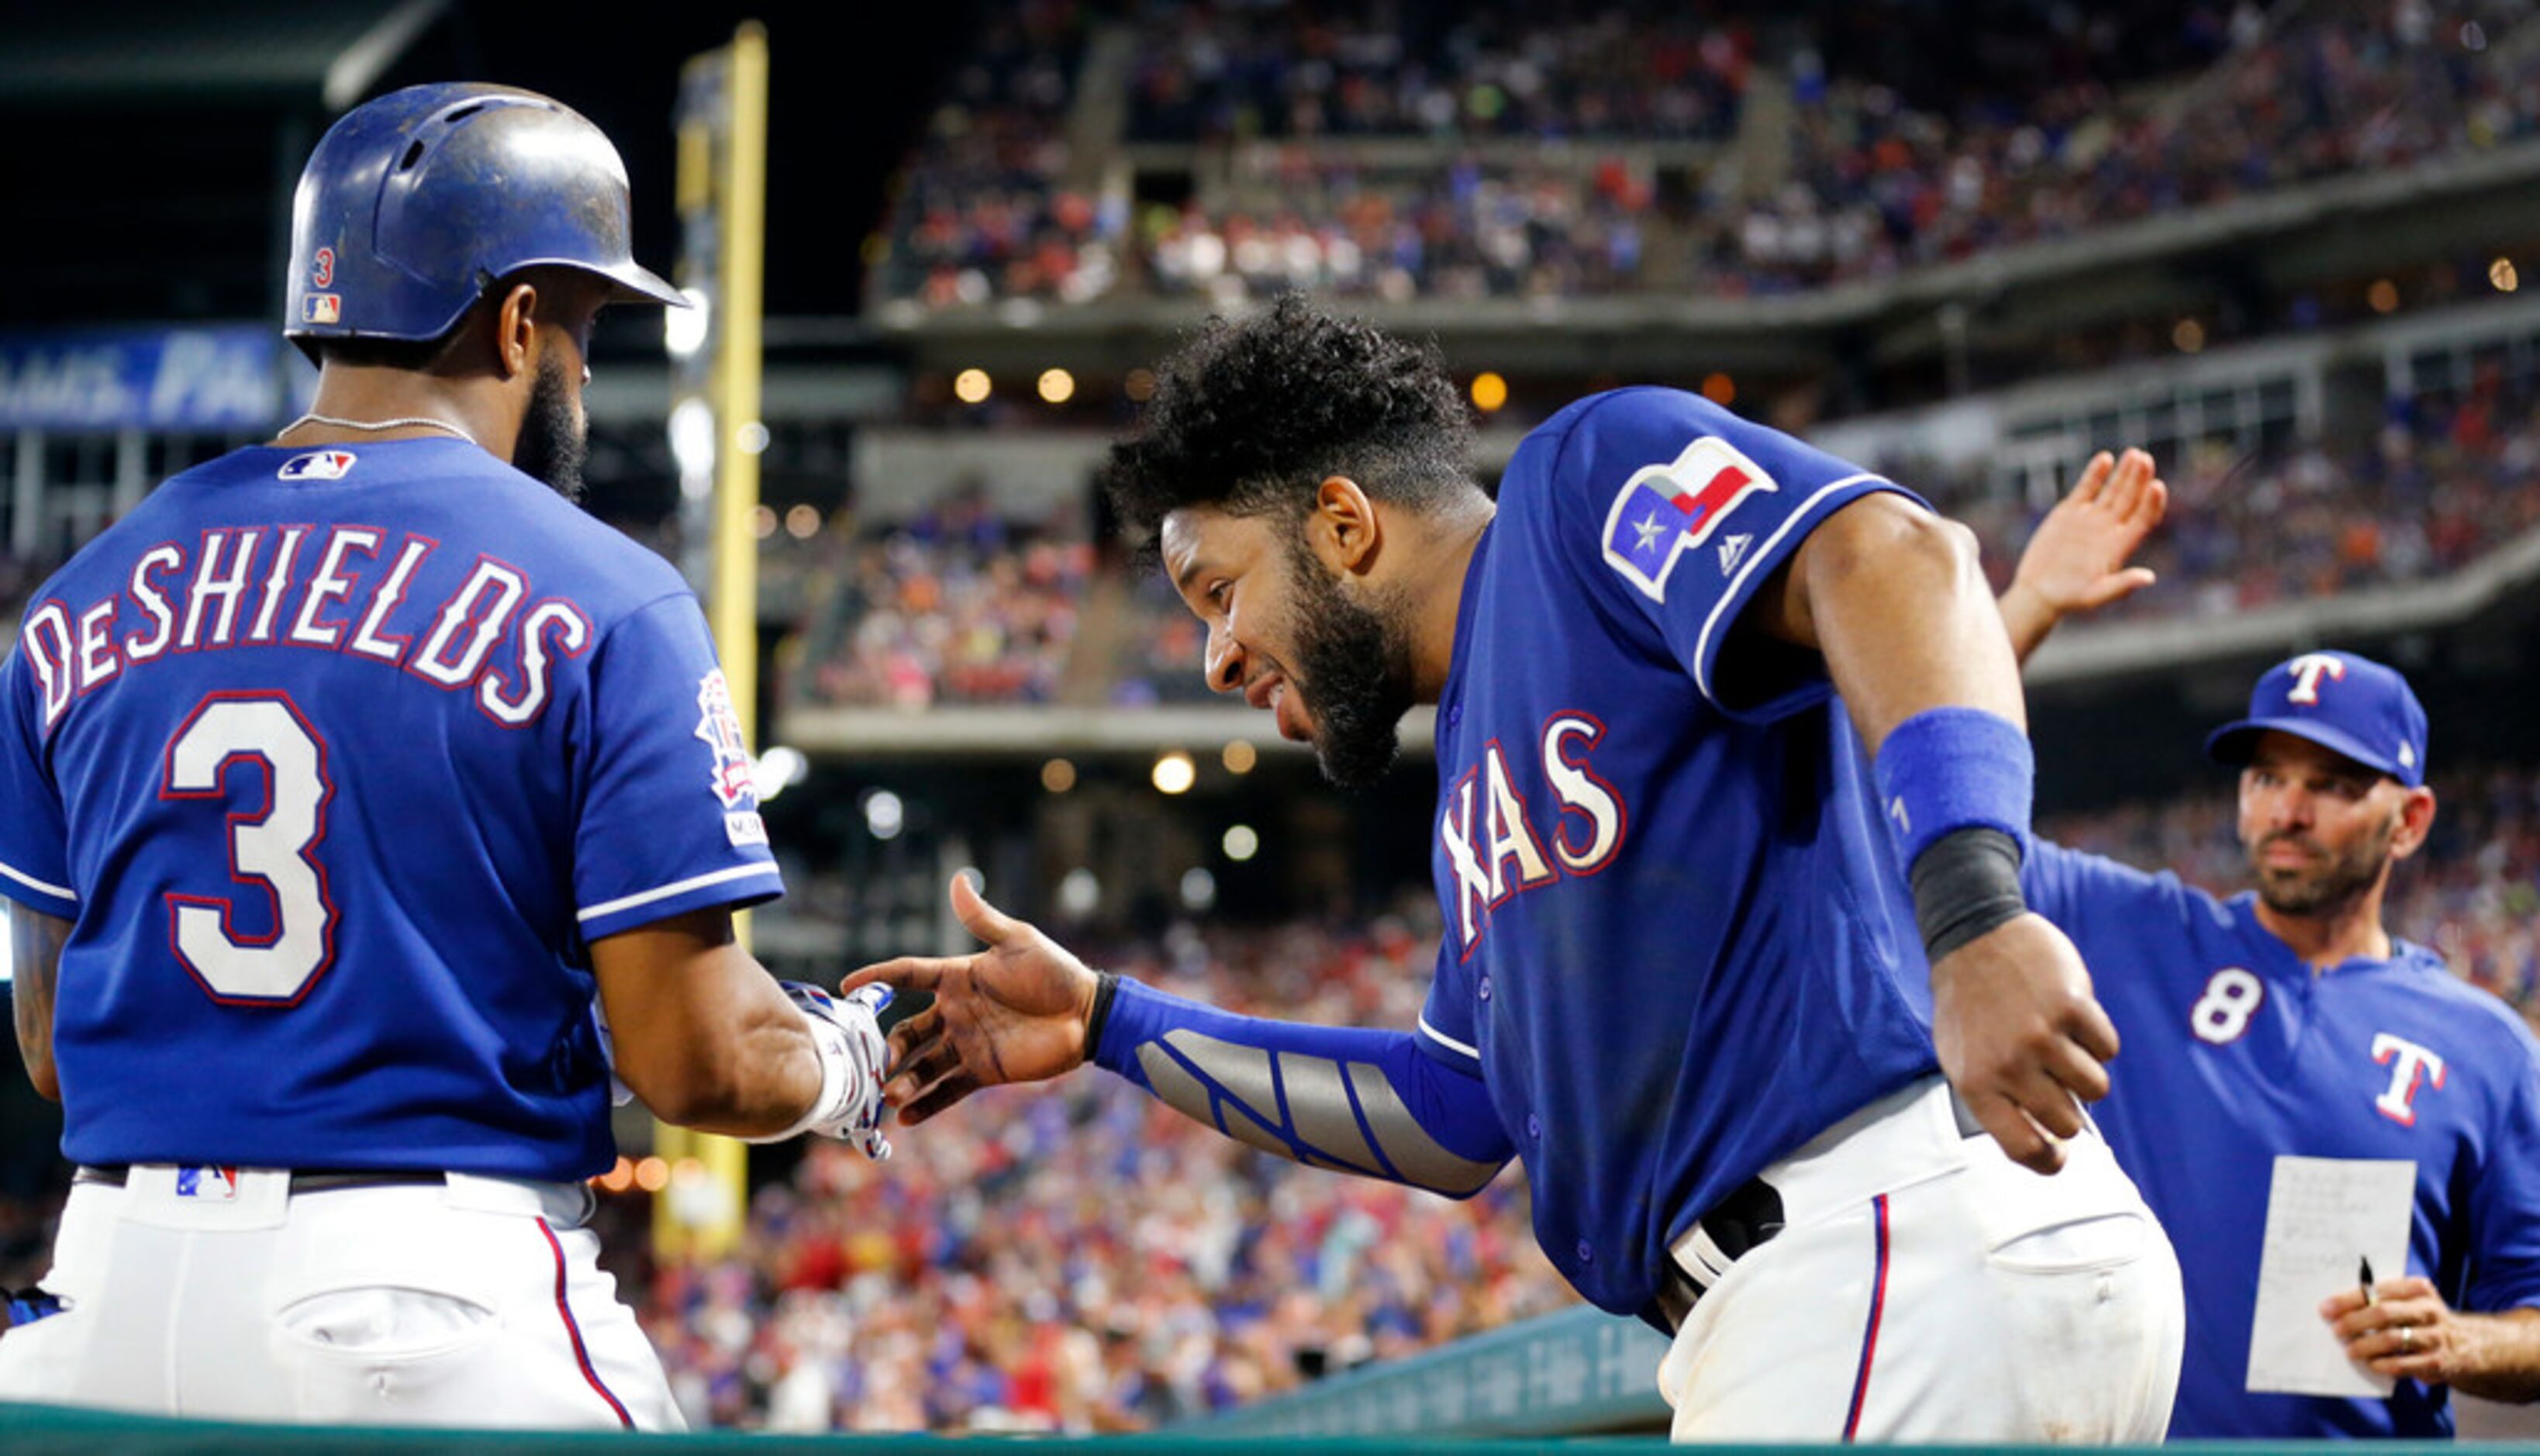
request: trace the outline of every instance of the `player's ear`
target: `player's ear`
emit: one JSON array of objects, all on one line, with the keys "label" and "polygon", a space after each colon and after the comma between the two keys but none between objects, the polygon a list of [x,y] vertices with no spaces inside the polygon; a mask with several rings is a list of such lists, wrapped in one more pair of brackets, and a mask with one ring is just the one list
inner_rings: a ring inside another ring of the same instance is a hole
[{"label": "player's ear", "polygon": [[1305,526],[1309,545],[1327,566],[1344,575],[1362,572],[1372,564],[1382,532],[1373,501],[1356,481],[1336,473],[1322,481],[1317,489],[1313,508]]},{"label": "player's ear", "polygon": [[534,367],[537,326],[548,311],[548,303],[534,282],[521,280],[502,287],[496,298],[493,345],[497,377],[509,381],[529,373]]},{"label": "player's ear", "polygon": [[2391,852],[2393,859],[2403,859],[2413,854],[2427,842],[2435,813],[2436,801],[2434,791],[2430,788],[2421,787],[2407,792],[2401,805],[2399,823],[2392,837]]}]

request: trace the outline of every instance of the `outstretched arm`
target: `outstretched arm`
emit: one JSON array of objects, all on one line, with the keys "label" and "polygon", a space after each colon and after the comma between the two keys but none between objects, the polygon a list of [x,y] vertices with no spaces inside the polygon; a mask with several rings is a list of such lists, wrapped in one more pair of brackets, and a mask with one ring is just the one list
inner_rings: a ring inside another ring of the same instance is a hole
[{"label": "outstretched arm", "polygon": [[885,1092],[907,1125],[923,1122],[982,1087],[1058,1076],[1091,1060],[1134,1082],[1186,1115],[1234,1138],[1311,1166],[1363,1174],[1462,1198],[1485,1186],[1514,1152],[1479,1078],[1440,1064],[1403,1032],[1328,1027],[1236,1015],[1093,971],[1031,925],[1006,917],[958,877],[952,888],[954,912],[987,948],[966,957],[907,957],[859,970],[842,989],[878,984],[934,994],[935,1004],[892,1029],[893,1070]]},{"label": "outstretched arm", "polygon": [[2042,520],[2021,554],[2013,581],[1997,603],[2017,659],[2024,662],[2065,615],[2105,607],[2154,583],[2152,571],[2126,563],[2165,515],[2168,493],[2147,451],[2129,448],[2120,458],[2102,451],[2092,456],[2073,490]]}]

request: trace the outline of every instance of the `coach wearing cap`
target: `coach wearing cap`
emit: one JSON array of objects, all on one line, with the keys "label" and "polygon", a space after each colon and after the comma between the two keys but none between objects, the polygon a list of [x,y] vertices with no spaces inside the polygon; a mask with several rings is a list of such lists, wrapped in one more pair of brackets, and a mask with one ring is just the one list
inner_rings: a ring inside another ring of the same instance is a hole
[{"label": "coach wearing cap", "polygon": [[[2021,879],[2030,903],[2075,939],[2124,1045],[2094,1118],[2176,1243],[2187,1296],[2187,1348],[2171,1437],[2448,1436],[2447,1387],[2505,1402],[2540,1396],[2540,1045],[2514,1010],[2452,976],[2437,953],[2388,933],[2381,908],[2394,869],[2423,847],[2434,817],[2425,712],[2400,672],[2348,652],[2307,652],[2273,666],[2255,684],[2247,715],[2209,736],[2209,755],[2238,772],[2237,829],[2255,888],[2229,898],[2041,841],[2028,851]],[[2406,1267],[2377,1269],[2368,1301],[2352,1258],[2316,1309],[2352,1363],[2390,1389],[2385,1399],[2250,1390],[2258,1281],[2276,1160],[2287,1157],[2413,1162]],[[2150,579],[2121,565],[2163,505],[2148,459],[2129,459],[2104,490],[2081,490],[2039,527],[2003,608],[2022,658],[2064,612],[2111,600]]]}]

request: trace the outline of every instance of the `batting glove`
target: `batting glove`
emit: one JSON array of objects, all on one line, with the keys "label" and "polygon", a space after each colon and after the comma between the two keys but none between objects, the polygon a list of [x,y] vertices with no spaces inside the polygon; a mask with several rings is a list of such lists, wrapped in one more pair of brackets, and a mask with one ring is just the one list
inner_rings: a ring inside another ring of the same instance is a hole
[{"label": "batting glove", "polygon": [[782,988],[806,1017],[821,1065],[821,1089],[811,1110],[793,1127],[764,1141],[783,1141],[808,1132],[858,1144],[875,1161],[888,1157],[892,1148],[881,1130],[884,1111],[882,1087],[887,1052],[877,1014],[892,1001],[889,987],[866,986],[840,1000],[808,983],[780,982]]}]

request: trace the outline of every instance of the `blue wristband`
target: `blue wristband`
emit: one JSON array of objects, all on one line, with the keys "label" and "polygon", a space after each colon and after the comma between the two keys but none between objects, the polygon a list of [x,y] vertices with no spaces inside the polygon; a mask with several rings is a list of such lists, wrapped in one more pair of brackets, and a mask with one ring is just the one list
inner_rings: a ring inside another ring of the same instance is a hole
[{"label": "blue wristband", "polygon": [[2034,756],[2026,735],[2007,719],[1980,709],[1950,706],[1927,710],[1894,727],[1883,742],[1873,765],[1882,811],[1909,872],[1924,851],[1950,832],[1971,827],[1995,828],[2012,838],[2024,858],[2031,831]]}]

